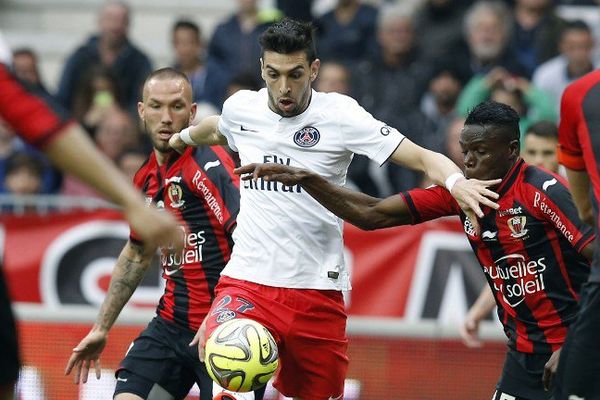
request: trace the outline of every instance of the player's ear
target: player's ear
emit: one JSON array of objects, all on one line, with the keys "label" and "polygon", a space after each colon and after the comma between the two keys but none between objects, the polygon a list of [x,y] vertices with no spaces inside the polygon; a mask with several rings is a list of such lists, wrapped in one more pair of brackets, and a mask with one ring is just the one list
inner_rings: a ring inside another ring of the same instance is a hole
[{"label": "player's ear", "polygon": [[513,140],[509,143],[509,147],[510,157],[514,157],[515,158],[519,157],[520,153],[520,141],[518,140]]},{"label": "player's ear", "polygon": [[138,114],[141,120],[144,121],[144,103],[142,102],[138,102],[137,105]]},{"label": "player's ear", "polygon": [[320,66],[320,61],[319,59],[316,59],[311,63],[310,68],[310,76],[311,82],[315,81],[318,75],[318,73]]},{"label": "player's ear", "polygon": [[265,71],[263,58],[262,57],[259,59],[260,61],[261,75],[262,79],[266,81]]},{"label": "player's ear", "polygon": [[192,103],[190,113],[190,117],[189,122],[191,125],[195,118],[197,110],[197,105],[196,103]]}]

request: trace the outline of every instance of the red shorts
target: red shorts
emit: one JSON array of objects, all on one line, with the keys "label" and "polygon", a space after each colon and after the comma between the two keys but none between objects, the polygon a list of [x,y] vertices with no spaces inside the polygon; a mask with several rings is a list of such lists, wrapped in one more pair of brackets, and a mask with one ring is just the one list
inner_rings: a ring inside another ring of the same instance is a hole
[{"label": "red shorts", "polygon": [[278,345],[280,366],[274,384],[275,388],[286,397],[299,397],[305,400],[320,400],[342,397],[348,362],[346,353],[348,341],[345,334],[346,316],[342,293],[334,290],[297,289],[272,287],[222,276],[215,289],[216,296],[208,316],[206,337],[208,338],[219,324],[234,318],[248,318],[259,322],[270,331]]}]

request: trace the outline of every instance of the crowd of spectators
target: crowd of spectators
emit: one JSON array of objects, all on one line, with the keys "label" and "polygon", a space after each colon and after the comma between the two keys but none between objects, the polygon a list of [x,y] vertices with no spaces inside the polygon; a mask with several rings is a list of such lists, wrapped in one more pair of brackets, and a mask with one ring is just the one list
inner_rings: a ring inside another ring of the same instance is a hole
[{"label": "crowd of spectators", "polygon": [[[276,0],[276,9],[259,9],[256,0],[237,0],[235,10],[207,36],[191,15],[184,19],[174,17],[169,40],[172,45],[172,66],[185,73],[192,83],[194,100],[198,103],[198,118],[218,113],[225,99],[239,89],[261,89],[259,35],[274,21],[285,15],[314,23],[317,34],[317,49],[322,65],[315,87],[318,91],[343,93],[353,97],[374,116],[397,128],[416,143],[446,154],[461,166],[462,156],[457,139],[465,116],[472,107],[488,98],[511,105],[521,116],[522,145],[526,143],[525,134],[532,132],[542,138],[553,137],[556,127],[561,94],[568,83],[600,66],[594,30],[581,20],[566,20],[557,13],[555,0],[458,0],[380,1],[336,0],[332,9],[320,15],[313,15],[314,0]],[[124,1],[106,1],[98,11],[96,32],[70,54],[65,54],[65,62],[56,93],[49,92],[40,75],[36,53],[28,48],[13,49],[13,68],[16,75],[42,96],[52,96],[85,127],[103,153],[131,176],[143,162],[150,148],[142,126],[137,125],[137,103],[143,81],[156,64],[128,37],[132,11]],[[24,144],[0,122],[0,193],[26,194],[47,193],[87,196],[98,196],[83,184],[67,176],[61,177],[40,154]],[[371,195],[381,196],[427,184],[417,173],[395,166],[379,167],[364,157],[356,156],[349,170],[349,184]],[[562,5],[599,5],[593,0],[563,0]]]}]

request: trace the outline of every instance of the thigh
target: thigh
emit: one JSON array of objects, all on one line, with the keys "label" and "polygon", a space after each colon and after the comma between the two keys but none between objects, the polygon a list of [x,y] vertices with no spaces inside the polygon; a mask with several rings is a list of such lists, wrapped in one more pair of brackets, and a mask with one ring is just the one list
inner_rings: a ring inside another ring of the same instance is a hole
[{"label": "thigh", "polygon": [[507,353],[501,377],[498,383],[494,399],[499,400],[548,400],[553,398],[553,391],[545,391],[543,387],[542,377],[545,363],[549,360],[550,354],[531,354],[521,353],[511,349]]},{"label": "thigh", "polygon": [[10,388],[15,384],[18,377],[20,364],[19,357],[19,350],[15,323],[6,286],[5,285],[3,272],[0,265],[0,392],[5,389],[2,387]]},{"label": "thigh", "polygon": [[186,365],[186,361],[176,350],[180,336],[176,327],[170,326],[156,317],[132,344],[117,371],[117,384],[115,395],[122,393],[132,393],[146,398],[152,393],[159,399],[164,396],[158,394],[162,388],[175,399],[184,398],[192,387],[195,380],[194,371]]},{"label": "thigh", "polygon": [[[121,369],[117,374],[117,382],[114,395],[114,400],[134,400],[138,399],[149,400],[181,400],[185,398],[189,392],[189,390],[193,384],[193,377],[189,376],[180,376],[178,380],[181,384],[180,388],[170,387],[172,388],[165,388],[170,383],[162,384],[151,380],[125,369]],[[178,375],[182,373],[186,375],[185,371],[181,371],[174,369],[173,374]],[[183,388],[187,385],[187,389]],[[187,383],[182,383],[187,380]]]},{"label": "thigh", "polygon": [[600,283],[590,282],[584,285],[580,302],[580,311],[576,322],[571,326],[567,337],[567,341],[561,353],[557,377],[558,388],[557,399],[568,399],[571,394],[586,399],[600,399],[600,383],[597,379],[600,375],[600,340],[598,340],[598,332],[600,332]]},{"label": "thigh", "polygon": [[341,398],[348,366],[347,348],[348,342],[345,332],[346,326],[346,316],[341,292],[331,291],[304,290],[300,292],[303,299],[299,303],[303,305],[298,309],[283,348],[280,354],[281,368],[274,385],[280,392],[289,397],[298,397],[304,400],[317,399]]}]

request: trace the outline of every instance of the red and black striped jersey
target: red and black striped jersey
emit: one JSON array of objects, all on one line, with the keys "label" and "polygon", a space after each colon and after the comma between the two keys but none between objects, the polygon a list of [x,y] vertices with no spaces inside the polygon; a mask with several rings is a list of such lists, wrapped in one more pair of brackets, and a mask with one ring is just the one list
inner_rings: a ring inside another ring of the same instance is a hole
[{"label": "red and black striped jersey", "polygon": [[499,210],[484,207],[484,217],[479,219],[480,234],[476,236],[472,225],[449,192],[445,188],[434,186],[427,189],[417,189],[402,193],[415,223],[450,215],[459,215],[469,241],[482,267],[496,300],[500,320],[509,339],[509,346],[518,351],[526,353],[551,353],[563,345],[569,324],[577,317],[580,286],[587,280],[590,270],[588,261],[581,255],[581,250],[594,239],[593,231],[579,219],[578,213],[564,180],[559,176],[530,165],[519,158],[497,189]]},{"label": "red and black striped jersey", "polygon": [[[134,182],[145,194],[147,202],[169,211],[180,221],[185,237],[185,246],[182,254],[175,254],[167,249],[160,249],[160,263],[163,268],[163,276],[166,280],[165,291],[159,302],[157,314],[164,319],[172,322],[181,327],[196,331],[208,312],[214,296],[214,288],[224,267],[230,258],[233,242],[231,236],[239,209],[239,179],[233,174],[234,162],[224,148],[218,146],[210,147],[187,148],[182,155],[173,157],[163,166],[158,165],[154,151],[135,176]],[[137,235],[132,229],[130,239],[134,242],[140,242]]]},{"label": "red and black striped jersey", "polygon": [[[596,203],[600,197],[600,135],[598,131],[600,127],[600,70],[596,70],[575,81],[566,88],[563,94],[561,102],[561,117],[559,127],[559,148],[558,155],[560,163],[572,170],[587,170]],[[595,253],[590,280],[600,283],[600,242],[596,242]],[[598,208],[594,207],[596,227],[596,232],[600,232],[600,221],[598,217]]]},{"label": "red and black striped jersey", "polygon": [[0,117],[24,139],[31,144],[41,148],[49,143],[53,137],[72,121],[66,118],[64,111],[56,104],[49,99],[30,91],[13,76],[5,65],[0,63]]}]

